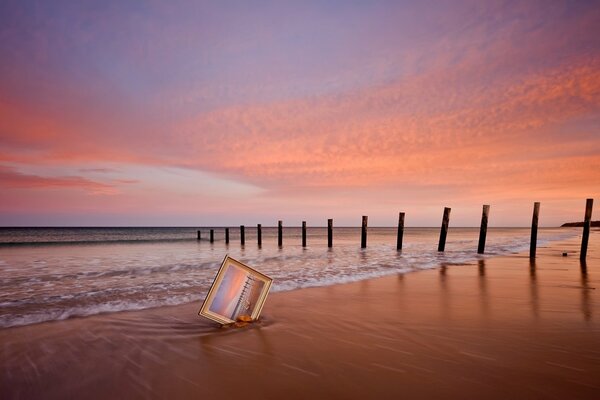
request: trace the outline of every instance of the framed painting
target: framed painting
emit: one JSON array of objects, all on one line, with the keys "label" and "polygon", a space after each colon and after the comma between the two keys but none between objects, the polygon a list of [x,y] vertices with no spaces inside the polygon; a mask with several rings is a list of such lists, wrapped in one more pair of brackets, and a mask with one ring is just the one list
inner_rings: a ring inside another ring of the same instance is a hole
[{"label": "framed painting", "polygon": [[258,319],[270,288],[273,280],[269,277],[242,263],[226,255],[218,271],[214,281],[198,314],[222,324],[229,324],[241,320],[254,320]]}]

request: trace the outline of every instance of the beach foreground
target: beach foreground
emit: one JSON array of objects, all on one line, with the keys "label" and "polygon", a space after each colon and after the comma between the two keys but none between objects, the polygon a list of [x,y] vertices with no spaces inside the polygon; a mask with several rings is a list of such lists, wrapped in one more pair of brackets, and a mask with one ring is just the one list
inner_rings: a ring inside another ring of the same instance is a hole
[{"label": "beach foreground", "polygon": [[275,293],[268,297],[261,321],[241,328],[223,328],[196,315],[200,303],[95,316],[0,330],[0,397],[4,399],[33,398],[272,398],[457,398],[600,399],[600,332],[599,315],[600,233],[595,231],[591,234],[587,265],[580,265],[577,239],[539,248],[535,264],[524,254],[481,260],[473,265],[449,265],[442,268],[339,285]]}]

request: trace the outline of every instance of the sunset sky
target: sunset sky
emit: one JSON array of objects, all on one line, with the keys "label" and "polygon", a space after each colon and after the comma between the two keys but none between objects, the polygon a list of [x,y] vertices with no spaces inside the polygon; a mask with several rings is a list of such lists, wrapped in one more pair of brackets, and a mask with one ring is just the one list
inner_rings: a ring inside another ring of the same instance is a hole
[{"label": "sunset sky", "polygon": [[0,10],[0,226],[118,226],[275,225],[279,218],[287,225],[325,225],[328,217],[338,226],[360,226],[360,215],[368,215],[370,226],[394,226],[399,211],[406,211],[406,226],[439,226],[444,206],[452,207],[451,226],[478,226],[482,204],[491,204],[490,226],[528,226],[534,201],[541,201],[540,225],[551,226],[583,218],[586,197],[597,198],[594,219],[599,219],[600,195],[600,2],[575,1],[532,1],[504,2],[459,0],[445,2],[359,1],[240,2],[68,1],[1,1]]},{"label": "sunset sky", "polygon": [[249,275],[245,271],[240,268],[230,265],[223,275],[223,278],[214,296],[209,308],[209,311],[225,316],[230,319],[235,319],[233,314],[245,283]]}]

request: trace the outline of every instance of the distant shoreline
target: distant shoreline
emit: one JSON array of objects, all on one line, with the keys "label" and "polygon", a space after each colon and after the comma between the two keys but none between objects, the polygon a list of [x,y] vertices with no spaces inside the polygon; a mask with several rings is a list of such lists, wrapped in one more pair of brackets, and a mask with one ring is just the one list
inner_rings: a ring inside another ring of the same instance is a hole
[{"label": "distant shoreline", "polygon": [[[583,227],[584,223],[585,222],[568,222],[570,223],[565,223],[560,226],[562,227]],[[591,227],[600,227],[600,220],[596,220],[598,221],[591,221]]]}]

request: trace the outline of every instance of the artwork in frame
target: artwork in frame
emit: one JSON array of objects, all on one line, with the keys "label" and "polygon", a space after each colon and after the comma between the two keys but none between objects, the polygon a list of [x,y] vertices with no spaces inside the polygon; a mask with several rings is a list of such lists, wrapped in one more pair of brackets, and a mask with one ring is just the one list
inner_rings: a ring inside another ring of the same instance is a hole
[{"label": "artwork in frame", "polygon": [[257,320],[260,314],[273,280],[269,277],[242,263],[226,255],[198,314],[222,324],[229,324],[241,320]]}]

